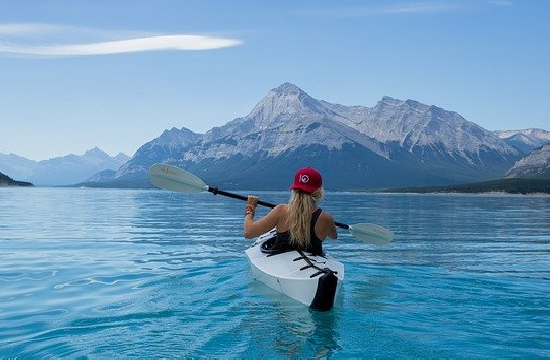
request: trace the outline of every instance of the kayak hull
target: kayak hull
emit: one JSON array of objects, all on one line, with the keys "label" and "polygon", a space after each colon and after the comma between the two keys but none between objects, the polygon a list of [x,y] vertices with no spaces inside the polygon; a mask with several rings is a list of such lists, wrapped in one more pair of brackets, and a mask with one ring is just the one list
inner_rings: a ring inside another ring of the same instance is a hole
[{"label": "kayak hull", "polygon": [[[341,288],[344,278],[344,267],[342,263],[330,256],[314,256],[308,253],[300,253],[294,250],[280,253],[267,252],[265,244],[274,239],[275,230],[259,237],[250,248],[245,251],[251,267],[251,272],[254,278],[271,288],[305,305],[315,308],[319,302],[331,304],[320,307],[319,310],[329,310]],[[306,260],[302,255],[307,256]]]}]

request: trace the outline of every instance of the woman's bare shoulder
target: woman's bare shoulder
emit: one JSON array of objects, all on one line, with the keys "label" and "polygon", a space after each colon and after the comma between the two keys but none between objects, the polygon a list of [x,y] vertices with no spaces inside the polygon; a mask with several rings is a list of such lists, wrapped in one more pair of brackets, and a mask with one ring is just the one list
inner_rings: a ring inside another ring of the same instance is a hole
[{"label": "woman's bare shoulder", "polygon": [[288,210],[288,204],[279,204],[275,206],[273,210],[280,211],[280,212],[284,212]]},{"label": "woman's bare shoulder", "polygon": [[325,232],[326,236],[331,237],[329,238],[336,239],[337,237],[337,232],[334,219],[331,214],[323,211],[320,216],[320,221],[321,225]]},{"label": "woman's bare shoulder", "polygon": [[325,221],[334,221],[333,217],[330,213],[323,211],[322,213],[321,211],[320,218],[323,219]]}]

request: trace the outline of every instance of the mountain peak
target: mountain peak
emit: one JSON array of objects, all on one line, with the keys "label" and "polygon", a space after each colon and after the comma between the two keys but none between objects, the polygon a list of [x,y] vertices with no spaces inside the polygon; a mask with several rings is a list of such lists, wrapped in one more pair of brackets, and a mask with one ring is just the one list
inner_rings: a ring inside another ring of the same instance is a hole
[{"label": "mountain peak", "polygon": [[125,162],[126,162],[131,159],[130,158],[130,157],[122,152],[119,153],[119,154],[114,157],[114,159],[118,160],[124,163]]},{"label": "mountain peak", "polygon": [[287,82],[269,91],[267,95],[256,105],[246,119],[254,119],[256,125],[263,127],[275,120],[278,125],[285,118],[299,114],[323,113],[328,110],[318,101],[312,98],[305,92],[295,85]]},{"label": "mountain peak", "polygon": [[384,96],[379,102],[377,105],[380,106],[388,106],[395,107],[404,106],[404,105],[410,108],[420,109],[424,110],[428,108],[429,108],[429,106],[420,102],[416,100],[410,99],[405,100],[405,101],[398,99],[393,98],[388,96]]},{"label": "mountain peak", "polygon": [[88,150],[85,152],[84,156],[108,156],[105,152],[96,146],[96,147],[93,148]]},{"label": "mountain peak", "polygon": [[291,83],[287,82],[284,83],[278,87],[271,90],[280,93],[284,93],[288,94],[292,93],[305,94],[305,92],[297,86]]},{"label": "mountain peak", "polygon": [[172,139],[176,138],[178,139],[183,137],[184,136],[190,136],[190,137],[194,136],[198,136],[198,134],[197,134],[191,130],[185,127],[183,127],[179,129],[175,127],[170,128],[172,129],[165,129],[160,137],[165,138],[172,138]]},{"label": "mountain peak", "polygon": [[378,103],[377,106],[385,106],[383,105],[390,106],[399,106],[403,104],[404,102],[401,100],[393,98],[388,96],[384,96]]}]

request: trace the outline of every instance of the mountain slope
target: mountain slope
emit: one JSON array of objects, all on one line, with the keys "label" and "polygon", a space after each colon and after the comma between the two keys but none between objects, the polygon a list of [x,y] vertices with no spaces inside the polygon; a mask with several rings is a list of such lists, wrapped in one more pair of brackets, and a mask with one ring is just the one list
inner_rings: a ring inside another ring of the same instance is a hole
[{"label": "mountain slope", "polygon": [[529,155],[517,161],[511,169],[507,173],[505,177],[508,178],[527,178],[550,179],[550,145],[547,145],[535,150]]},{"label": "mountain slope", "polygon": [[414,164],[417,168],[436,173],[445,168],[455,174],[457,179],[468,180],[501,176],[519,155],[518,151],[497,137],[494,133],[464,119],[458,113],[427,105],[411,100],[402,101],[385,96],[374,108],[368,108],[359,106],[349,107],[327,104],[339,114],[342,121],[357,129],[362,133],[387,145],[393,160]]},{"label": "mountain slope", "polygon": [[17,186],[34,186],[32,183],[20,181],[17,181],[6,175],[0,172],[0,187]]},{"label": "mountain slope", "polygon": [[29,177],[38,166],[38,162],[13,154],[8,154],[8,155],[0,153],[0,172],[5,174],[9,174],[15,178],[20,179],[25,179]]},{"label": "mountain slope", "polygon": [[[112,180],[121,184],[126,183],[126,185],[141,186],[149,186],[147,179],[148,170],[152,164],[159,162],[172,162],[180,159],[185,149],[190,145],[196,142],[203,135],[197,134],[186,128],[179,129],[173,128],[165,131],[160,137],[156,138],[140,147],[131,159],[118,169]],[[92,181],[98,181],[98,179],[88,179]]]},{"label": "mountain slope", "polygon": [[214,128],[207,132],[200,141],[183,154],[183,161],[198,162],[207,158],[218,159],[241,154],[244,158],[253,156],[259,151],[265,152],[265,156],[274,157],[303,146],[321,144],[330,149],[340,149],[343,144],[357,143],[382,156],[386,155],[378,142],[361,134],[356,130],[334,119],[336,115],[318,101],[310,97],[296,86],[286,83],[280,87],[272,90],[256,105],[249,115],[243,118],[236,119],[221,127]]}]

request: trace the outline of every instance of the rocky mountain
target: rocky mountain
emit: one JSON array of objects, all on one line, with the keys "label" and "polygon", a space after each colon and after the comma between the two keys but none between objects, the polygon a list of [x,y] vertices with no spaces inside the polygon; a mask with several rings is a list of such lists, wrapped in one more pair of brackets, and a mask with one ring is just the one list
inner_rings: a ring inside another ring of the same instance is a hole
[{"label": "rocky mountain", "polygon": [[502,139],[507,143],[526,155],[530,154],[533,150],[550,143],[550,131],[544,130],[543,129],[529,128],[530,129],[516,130],[499,130],[494,132],[498,137]]},{"label": "rocky mountain", "polygon": [[119,168],[115,175],[110,181],[115,181],[121,184],[122,183],[139,186],[148,186],[147,179],[149,167],[153,164],[159,162],[171,162],[178,161],[182,156],[186,148],[200,139],[202,135],[197,134],[186,128],[179,129],[173,128],[169,130],[165,130],[161,136],[141,146],[130,160]]},{"label": "rocky mountain", "polygon": [[465,181],[497,177],[511,165],[510,161],[520,156],[518,151],[497,138],[492,132],[462,118],[458,113],[423,104],[413,100],[402,101],[385,96],[374,108],[367,108],[358,106],[350,107],[337,106],[343,122],[357,129],[363,134],[382,142],[390,151],[390,160],[414,165],[418,171],[427,171],[434,175],[441,174],[441,169],[456,180]]},{"label": "rocky mountain", "polygon": [[505,175],[506,178],[527,178],[550,179],[550,145],[545,145],[540,148],[535,150],[529,155],[517,161],[511,169]]},{"label": "rocky mountain", "polygon": [[293,84],[286,83],[268,92],[246,117],[235,119],[223,126],[214,128],[203,135],[172,130],[175,141],[167,142],[167,133],[140,148],[132,160],[117,172],[118,180],[132,174],[145,180],[146,169],[154,162],[165,162],[180,166],[195,173],[207,182],[231,188],[264,189],[286,189],[296,168],[307,165],[316,167],[322,172],[328,189],[349,189],[377,187],[445,184],[488,180],[502,177],[522,154],[518,149],[509,145],[495,133],[466,120],[457,113],[411,100],[406,101],[385,97],[372,108],[361,106],[346,106],[315,99]]},{"label": "rocky mountain", "polygon": [[83,156],[71,155],[53,158],[37,162],[20,157],[16,155],[4,155],[0,154],[0,171],[4,172],[15,178],[34,183],[39,186],[50,186],[69,185],[81,182],[98,172],[109,169],[115,170],[128,161],[129,157],[122,153],[114,157],[112,157],[96,147],[87,151]]}]

